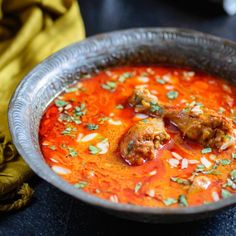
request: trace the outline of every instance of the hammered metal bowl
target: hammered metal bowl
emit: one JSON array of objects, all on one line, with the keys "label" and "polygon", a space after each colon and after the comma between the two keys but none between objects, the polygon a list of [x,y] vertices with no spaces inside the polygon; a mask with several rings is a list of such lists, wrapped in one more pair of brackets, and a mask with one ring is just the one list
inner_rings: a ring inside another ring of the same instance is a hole
[{"label": "hammered metal bowl", "polygon": [[221,200],[215,203],[196,207],[178,208],[174,209],[166,208],[151,208],[132,205],[115,203],[101,199],[77,189],[67,183],[53,172],[45,162],[39,146],[38,133],[40,120],[47,105],[66,87],[79,80],[84,74],[98,71],[98,70],[110,67],[125,65],[151,64],[174,65],[184,67],[189,67],[222,77],[233,82],[236,82],[236,44],[226,40],[206,34],[194,31],[174,28],[140,28],[103,34],[92,37],[78,43],[73,44],[52,55],[37,66],[24,78],[16,90],[9,107],[9,125],[12,136],[17,149],[34,172],[39,176],[61,190],[80,200],[88,203],[118,216],[138,221],[158,223],[161,222],[181,222],[194,220],[208,216],[224,208],[235,205],[236,201],[236,196]]}]

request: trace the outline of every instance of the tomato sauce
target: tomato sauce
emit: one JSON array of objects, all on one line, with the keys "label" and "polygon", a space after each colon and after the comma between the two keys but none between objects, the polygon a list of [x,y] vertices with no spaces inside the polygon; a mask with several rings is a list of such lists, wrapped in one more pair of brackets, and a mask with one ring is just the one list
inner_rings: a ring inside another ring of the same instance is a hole
[{"label": "tomato sauce", "polygon": [[114,68],[83,78],[79,82],[68,88],[51,103],[43,115],[40,126],[39,137],[42,152],[48,165],[66,181],[74,186],[98,197],[115,202],[154,207],[180,207],[193,206],[210,203],[230,196],[236,192],[236,151],[233,146],[222,152],[204,147],[196,142],[181,138],[180,131],[169,122],[165,120],[165,128],[172,138],[158,150],[156,158],[140,166],[129,166],[121,157],[119,153],[119,142],[128,129],[139,120],[147,118],[145,114],[135,113],[134,109],[128,105],[128,100],[136,86],[145,86],[161,101],[173,105],[186,106],[194,102],[200,103],[235,121],[235,96],[236,86],[222,79],[199,72],[195,72],[188,69],[182,69],[169,67],[147,66]]}]

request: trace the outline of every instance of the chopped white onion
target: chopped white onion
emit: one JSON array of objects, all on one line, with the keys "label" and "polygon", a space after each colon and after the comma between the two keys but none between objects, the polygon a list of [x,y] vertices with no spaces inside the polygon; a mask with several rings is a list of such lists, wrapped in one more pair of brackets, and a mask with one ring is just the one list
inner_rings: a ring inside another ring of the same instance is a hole
[{"label": "chopped white onion", "polygon": [[80,142],[84,135],[81,133],[79,133],[76,140],[78,142]]},{"label": "chopped white onion", "polygon": [[83,138],[82,137],[80,141],[83,142],[87,142],[92,140],[99,134],[97,133],[92,133],[87,135],[86,134]]},{"label": "chopped white onion", "polygon": [[147,77],[138,77],[138,81],[140,82],[147,83],[149,80],[149,78]]},{"label": "chopped white onion", "polygon": [[102,150],[98,153],[100,154],[104,154],[107,153],[107,152],[109,148],[109,144],[108,140],[103,141],[101,142],[96,145],[99,149],[100,149]]},{"label": "chopped white onion", "polygon": [[71,173],[71,171],[70,170],[60,166],[55,166],[57,165],[51,167],[54,172],[58,174],[65,175]]},{"label": "chopped white onion", "polygon": [[108,122],[112,125],[117,125],[117,126],[122,124],[123,123],[119,120],[117,120],[109,119]]},{"label": "chopped white onion", "polygon": [[170,90],[174,89],[174,86],[170,85],[166,85],[165,88],[168,90]]},{"label": "chopped white onion", "polygon": [[212,198],[215,202],[219,200],[220,198],[217,192],[215,191],[213,191],[212,194]]},{"label": "chopped white onion", "polygon": [[224,91],[231,93],[232,92],[231,89],[227,84],[223,84],[222,87]]},{"label": "chopped white onion", "polygon": [[50,160],[56,163],[58,163],[58,161],[53,158],[50,158]]},{"label": "chopped white onion", "polygon": [[175,167],[177,167],[179,164],[179,160],[172,158],[171,157],[168,161],[172,168]]},{"label": "chopped white onion", "polygon": [[119,201],[117,195],[111,195],[110,197],[110,201],[115,202],[113,203],[118,203]]},{"label": "chopped white onion", "polygon": [[150,92],[153,94],[157,95],[159,93],[155,90],[151,90]]},{"label": "chopped white onion", "polygon": [[171,152],[172,156],[179,160],[182,160],[183,158],[183,157],[179,155],[179,154],[175,152]]},{"label": "chopped white onion", "polygon": [[150,174],[148,175],[153,176],[157,174],[157,172],[158,171],[154,170],[148,173]]},{"label": "chopped white onion", "polygon": [[209,168],[212,164],[210,161],[203,156],[204,157],[200,157],[202,158],[200,159],[202,164],[207,168]]},{"label": "chopped white onion", "polygon": [[139,119],[144,119],[148,118],[148,115],[140,113],[135,114],[135,117]]},{"label": "chopped white onion", "polygon": [[66,110],[68,110],[73,107],[72,106],[71,104],[67,104],[64,108]]},{"label": "chopped white onion", "polygon": [[185,158],[184,158],[181,163],[181,169],[185,169],[188,168],[188,160]]},{"label": "chopped white onion", "polygon": [[233,137],[231,137],[228,141],[224,142],[220,148],[220,151],[224,150],[231,146],[235,144],[235,138]]},{"label": "chopped white onion", "polygon": [[200,162],[197,160],[189,160],[189,162],[188,160],[189,164],[196,164]]},{"label": "chopped white onion", "polygon": [[155,190],[154,189],[150,189],[149,191],[148,189],[147,195],[151,197],[154,197],[155,195]]},{"label": "chopped white onion", "polygon": [[204,114],[203,113],[203,111],[202,111],[200,106],[199,105],[195,105],[197,106],[194,106],[191,110],[192,113],[196,115]]}]

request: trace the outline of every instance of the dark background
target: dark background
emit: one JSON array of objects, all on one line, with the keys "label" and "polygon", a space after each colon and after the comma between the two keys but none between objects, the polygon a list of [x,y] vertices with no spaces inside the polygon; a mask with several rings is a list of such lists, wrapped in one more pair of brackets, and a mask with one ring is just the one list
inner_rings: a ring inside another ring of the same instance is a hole
[{"label": "dark background", "polygon": [[[31,205],[20,211],[4,215],[0,217],[0,235],[8,236],[29,235],[78,235],[80,236],[87,235],[182,235],[227,236],[236,235],[236,208],[232,208],[217,215],[211,218],[195,222],[180,224],[165,225],[161,224],[153,225],[133,222],[121,219],[108,215],[69,196],[58,190],[52,186],[36,177],[34,177],[31,183],[35,190],[35,195]],[[98,0],[80,0],[79,2],[87,33],[88,36],[103,32],[134,27],[176,27],[189,28],[213,34],[236,41],[236,16],[228,17],[223,11],[220,5],[206,3],[206,0],[191,0],[187,1],[175,0]]]}]

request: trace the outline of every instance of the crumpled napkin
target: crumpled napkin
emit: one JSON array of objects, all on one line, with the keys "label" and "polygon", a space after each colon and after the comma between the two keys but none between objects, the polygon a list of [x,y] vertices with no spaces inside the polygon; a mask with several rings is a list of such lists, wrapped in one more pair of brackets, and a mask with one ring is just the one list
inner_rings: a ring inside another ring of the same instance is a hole
[{"label": "crumpled napkin", "polygon": [[9,101],[18,83],[35,65],[54,52],[71,43],[83,39],[85,36],[84,27],[77,2],[74,0],[0,0],[0,95],[0,212],[18,209],[26,205],[33,195],[33,191],[25,181],[33,174],[27,165],[19,155],[12,143],[7,121],[7,112]]}]

